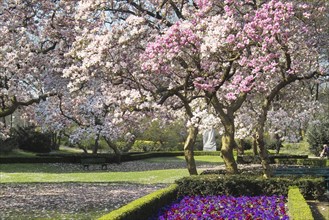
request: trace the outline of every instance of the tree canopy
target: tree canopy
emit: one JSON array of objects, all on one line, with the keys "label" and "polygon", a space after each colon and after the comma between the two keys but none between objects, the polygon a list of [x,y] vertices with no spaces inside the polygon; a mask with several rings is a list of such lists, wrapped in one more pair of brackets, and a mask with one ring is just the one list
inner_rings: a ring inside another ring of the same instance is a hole
[{"label": "tree canopy", "polygon": [[[110,147],[117,149],[113,141],[123,137],[133,140],[133,128],[138,129],[139,122],[146,116],[151,118],[184,119],[189,130],[184,148],[190,174],[197,174],[193,157],[193,148],[198,131],[207,127],[222,127],[222,153],[228,172],[237,173],[237,167],[233,155],[236,133],[241,128],[255,134],[266,169],[266,150],[262,141],[266,121],[274,102],[281,102],[278,96],[288,87],[291,94],[300,89],[290,85],[298,81],[328,76],[328,28],[328,2],[324,0],[303,1],[299,0],[284,1],[276,0],[236,0],[214,1],[210,0],[180,1],[176,0],[152,1],[98,1],[93,0],[79,1],[42,1],[23,0],[17,1],[5,0],[0,11],[0,29],[3,35],[0,45],[0,117],[4,117],[25,106],[29,106],[29,117],[40,124],[44,129],[60,130],[70,125],[70,139],[74,144],[87,136],[94,137],[96,146],[99,138],[104,138]],[[252,116],[253,128],[244,122],[247,115]],[[9,125],[2,123],[2,134]]]}]

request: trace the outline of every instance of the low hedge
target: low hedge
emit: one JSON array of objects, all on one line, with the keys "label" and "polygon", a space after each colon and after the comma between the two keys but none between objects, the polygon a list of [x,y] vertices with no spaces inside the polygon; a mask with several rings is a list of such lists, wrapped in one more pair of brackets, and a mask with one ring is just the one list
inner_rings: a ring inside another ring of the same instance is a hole
[{"label": "low hedge", "polygon": [[120,208],[111,212],[110,213],[99,218],[99,220],[120,220],[143,219],[147,219],[153,216],[152,211],[159,210],[166,205],[177,199],[177,184],[172,184],[172,185],[164,189],[159,190],[150,194],[140,198]]},{"label": "low hedge", "polygon": [[38,154],[34,157],[25,157],[19,156],[1,157],[0,162],[0,164],[13,163],[81,163],[81,159],[86,158],[106,158],[108,164],[109,163],[116,163],[118,162],[118,158],[114,155],[106,154],[99,154],[95,155],[91,154]]},{"label": "low hedge", "polygon": [[[140,152],[132,152],[126,153],[121,156],[122,161],[142,160],[143,159],[158,157],[167,157],[184,156],[184,151],[162,151],[158,152],[144,152],[146,153]],[[220,151],[194,151],[194,156],[220,156]]]},{"label": "low hedge", "polygon": [[61,157],[40,157],[23,157],[19,156],[21,157],[1,157],[0,162],[0,164],[4,164],[19,163],[72,163],[72,162],[68,160]]},{"label": "low hedge", "polygon": [[178,185],[178,196],[193,195],[229,195],[238,196],[245,195],[249,196],[266,195],[283,195],[287,196],[288,192],[288,187],[292,185],[297,185],[300,189],[304,197],[308,199],[316,199],[321,197],[326,192],[326,185],[323,178],[306,177],[302,178],[295,177],[289,178],[277,178],[264,179],[260,176],[232,175],[203,175],[199,176],[195,176],[185,177],[176,181]]},{"label": "low hedge", "polygon": [[174,151],[172,152],[154,152],[136,153],[137,152],[130,153],[126,153],[121,156],[121,161],[129,161],[140,160],[157,157],[169,157],[182,156],[185,154],[181,151]]},{"label": "low hedge", "polygon": [[306,220],[311,220],[315,219],[313,218],[311,210],[302,194],[297,186],[291,186],[290,188],[289,186],[288,197],[288,207],[289,215],[292,219],[297,220],[301,220],[308,219]]},{"label": "low hedge", "polygon": [[[303,160],[308,158],[308,155],[288,155],[282,154],[276,155],[270,154],[269,157],[269,162],[273,164],[273,163],[277,163],[280,161],[287,161],[293,163],[291,164],[295,164],[297,160],[303,161]],[[250,164],[248,163],[260,164],[261,162],[261,160],[259,156],[249,155],[237,155],[237,163],[242,164]]]},{"label": "low hedge", "polygon": [[317,167],[326,167],[326,163],[327,163],[326,159],[313,158],[301,159],[285,159],[279,158],[274,160],[276,164],[294,165],[310,166]]}]

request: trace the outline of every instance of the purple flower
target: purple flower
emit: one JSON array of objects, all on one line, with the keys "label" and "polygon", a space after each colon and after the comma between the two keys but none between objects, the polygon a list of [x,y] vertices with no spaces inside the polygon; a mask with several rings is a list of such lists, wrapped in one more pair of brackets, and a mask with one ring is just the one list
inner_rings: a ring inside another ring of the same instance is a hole
[{"label": "purple flower", "polygon": [[200,220],[217,219],[228,219],[255,220],[268,219],[279,220],[283,219],[288,220],[289,218],[286,213],[285,204],[285,198],[282,196],[261,196],[251,197],[243,196],[239,197],[227,196],[222,196],[186,196],[178,200],[171,205],[160,210],[158,215],[153,219],[196,219]]}]

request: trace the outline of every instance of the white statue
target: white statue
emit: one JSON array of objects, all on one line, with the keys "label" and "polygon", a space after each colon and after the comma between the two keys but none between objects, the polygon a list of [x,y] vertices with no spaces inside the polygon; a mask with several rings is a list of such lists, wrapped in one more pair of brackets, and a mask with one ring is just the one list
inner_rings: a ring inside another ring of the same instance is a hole
[{"label": "white statue", "polygon": [[203,151],[216,151],[216,144],[215,133],[215,129],[212,128],[212,129],[205,130],[203,133]]}]

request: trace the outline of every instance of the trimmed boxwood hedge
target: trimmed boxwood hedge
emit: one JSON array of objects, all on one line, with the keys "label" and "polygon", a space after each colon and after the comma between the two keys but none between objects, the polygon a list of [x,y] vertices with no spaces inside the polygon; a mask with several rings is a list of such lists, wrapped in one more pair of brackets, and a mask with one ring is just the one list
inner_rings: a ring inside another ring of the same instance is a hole
[{"label": "trimmed boxwood hedge", "polygon": [[[149,158],[160,157],[167,157],[184,156],[184,152],[182,151],[162,151],[160,152],[147,152],[143,153],[143,152],[140,153],[136,152],[126,153],[121,156],[121,160],[124,161],[140,160]],[[220,156],[220,151],[194,151],[194,156]]]},{"label": "trimmed boxwood hedge", "polygon": [[296,165],[308,166],[319,167],[325,167],[327,162],[326,159],[313,158],[301,159],[284,159],[278,158],[280,159],[274,159],[275,163],[278,164]]},{"label": "trimmed boxwood hedge", "polygon": [[[303,160],[308,158],[308,155],[283,155],[285,154],[274,155],[270,154],[269,157],[269,162],[273,164],[273,163],[277,163],[280,161],[287,161],[293,163],[294,163],[298,160],[303,161]],[[237,155],[237,163],[242,164],[246,164],[253,163],[260,164],[261,162],[261,160],[259,156],[249,155]]]},{"label": "trimmed boxwood hedge", "polygon": [[264,179],[259,176],[231,175],[202,175],[200,176],[194,176],[186,177],[176,181],[178,185],[178,196],[191,195],[229,195],[238,196],[245,195],[249,196],[266,195],[288,195],[288,186],[295,185],[299,187],[304,197],[308,199],[316,199],[322,196],[326,190],[325,182],[323,178],[305,177],[301,178],[297,177],[287,178],[276,178]]},{"label": "trimmed boxwood hedge", "polygon": [[0,162],[0,163],[4,164],[9,163],[81,163],[81,159],[86,158],[106,158],[107,163],[116,163],[118,162],[118,158],[114,155],[106,154],[99,154],[95,155],[91,154],[38,154],[34,157],[1,157]]},{"label": "trimmed boxwood hedge", "polygon": [[159,190],[138,199],[118,209],[113,211],[106,215],[102,216],[99,220],[122,220],[143,219],[147,219],[151,217],[154,213],[151,211],[158,210],[168,204],[177,199],[177,184],[172,184],[172,185],[164,189]]},{"label": "trimmed boxwood hedge", "polygon": [[305,199],[297,186],[291,186],[290,188],[289,186],[288,197],[288,207],[289,215],[292,219],[297,220],[301,220],[308,219],[306,220],[311,220],[315,219],[313,218],[311,210]]}]

